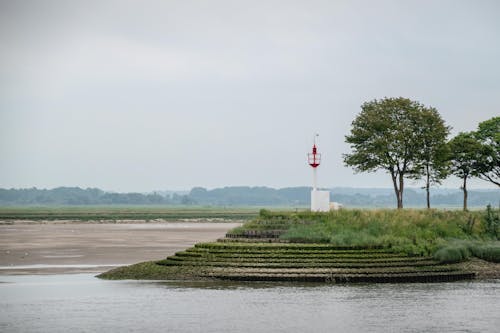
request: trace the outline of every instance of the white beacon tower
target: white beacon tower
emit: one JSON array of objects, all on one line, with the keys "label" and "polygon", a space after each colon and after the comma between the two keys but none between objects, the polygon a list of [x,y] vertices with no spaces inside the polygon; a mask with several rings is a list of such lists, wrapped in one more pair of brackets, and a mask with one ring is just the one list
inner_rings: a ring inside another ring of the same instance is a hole
[{"label": "white beacon tower", "polygon": [[316,144],[316,137],[320,135],[316,134],[314,137],[314,141],[312,149],[312,153],[308,153],[308,163],[313,169],[313,187],[311,193],[311,211],[318,212],[326,212],[330,210],[330,191],[321,191],[317,189],[317,169],[321,162],[321,155],[318,151]]}]

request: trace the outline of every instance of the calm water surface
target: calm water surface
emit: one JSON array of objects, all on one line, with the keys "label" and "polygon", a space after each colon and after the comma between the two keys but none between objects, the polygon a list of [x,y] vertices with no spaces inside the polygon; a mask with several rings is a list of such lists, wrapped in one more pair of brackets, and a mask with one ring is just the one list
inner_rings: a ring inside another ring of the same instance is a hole
[{"label": "calm water surface", "polygon": [[319,285],[266,284],[172,283],[125,281],[102,281],[88,274],[73,275],[23,276],[0,276],[0,332],[234,332],[486,332],[500,332],[500,281],[423,284]]}]

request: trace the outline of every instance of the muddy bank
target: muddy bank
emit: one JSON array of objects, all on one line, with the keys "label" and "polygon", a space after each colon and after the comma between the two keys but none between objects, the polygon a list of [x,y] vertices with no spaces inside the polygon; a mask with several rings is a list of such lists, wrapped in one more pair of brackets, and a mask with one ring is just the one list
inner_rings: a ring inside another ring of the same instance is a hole
[{"label": "muddy bank", "polygon": [[471,258],[467,261],[459,264],[464,270],[471,271],[476,273],[476,279],[500,279],[500,263],[496,263],[490,262],[476,258]]},{"label": "muddy bank", "polygon": [[127,221],[126,223],[62,223],[56,222],[34,223],[25,223],[21,222],[7,225],[0,225],[0,274],[51,274],[92,272],[99,273],[114,267],[132,264],[143,261],[159,260],[200,242],[212,241],[223,236],[228,230],[240,225],[240,223],[186,222],[171,222],[143,223]]}]

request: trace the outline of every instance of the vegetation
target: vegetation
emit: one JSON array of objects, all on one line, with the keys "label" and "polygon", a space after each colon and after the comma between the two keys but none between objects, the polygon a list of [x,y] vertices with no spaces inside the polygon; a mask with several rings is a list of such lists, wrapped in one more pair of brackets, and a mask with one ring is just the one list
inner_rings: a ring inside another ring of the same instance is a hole
[{"label": "vegetation", "polygon": [[435,259],[443,263],[457,263],[468,259],[473,256],[487,261],[500,263],[500,241],[488,243],[473,241],[453,241],[437,250],[434,255]]},{"label": "vegetation", "polygon": [[423,176],[425,180],[426,200],[427,209],[431,209],[430,200],[430,189],[431,185],[438,185],[449,175],[449,150],[446,139],[449,134],[450,127],[445,125],[444,121],[435,108],[423,108],[420,113],[420,129],[418,133],[418,140],[421,144],[420,145],[418,168],[410,178],[418,179]]},{"label": "vegetation", "polygon": [[428,108],[417,102],[401,98],[387,98],[366,102],[361,106],[362,110],[353,122],[350,135],[346,136],[346,142],[350,144],[353,152],[344,156],[345,165],[352,166],[357,172],[384,170],[390,174],[397,200],[397,207],[403,209],[404,177],[421,175],[425,171],[429,179],[429,186],[431,177],[437,180],[442,177],[441,168],[442,163],[438,160],[440,149],[446,139],[449,130],[435,108]]},{"label": "vegetation", "polygon": [[476,247],[486,245],[498,239],[500,227],[500,210],[488,207],[486,212],[469,212],[434,210],[342,210],[325,213],[300,212],[296,213],[272,213],[266,210],[262,210],[257,218],[230,232],[243,235],[246,230],[282,230],[280,240],[295,243],[321,243],[339,247],[366,247],[375,248],[380,247],[414,256],[423,255],[432,255],[437,251],[451,244],[455,240],[464,240],[474,242]]},{"label": "vegetation", "polygon": [[486,233],[497,239],[500,239],[500,209],[496,210],[492,209],[491,205],[488,205],[487,208],[484,218],[484,228]]},{"label": "vegetation", "polygon": [[450,171],[455,175],[463,180],[462,191],[463,189],[463,209],[467,211],[468,202],[467,180],[471,177],[476,177],[490,182],[500,187],[500,117],[495,117],[491,119],[480,123],[476,132],[460,133],[454,138],[449,143],[451,167]]},{"label": "vegetation", "polygon": [[451,152],[451,172],[456,176],[463,180],[462,191],[463,189],[463,210],[467,211],[467,200],[468,196],[467,187],[467,181],[470,177],[477,176],[478,172],[476,166],[481,158],[481,144],[476,140],[472,134],[468,133],[461,133],[451,140],[449,144]]},{"label": "vegetation", "polygon": [[[376,211],[344,210],[327,213],[295,212],[274,212],[262,209],[257,218],[230,232],[240,238],[227,238],[211,243],[201,243],[160,261],[143,263],[115,269],[98,276],[109,279],[204,280],[208,279],[246,281],[288,281],[337,283],[358,282],[421,282],[452,281],[474,278],[475,274],[470,268],[459,262],[472,256],[493,262],[500,262],[500,247],[495,228],[500,211],[490,208],[485,212],[474,212],[423,210],[380,210]],[[271,230],[281,231],[281,238],[273,241],[263,238],[254,239],[250,242],[242,241],[248,236],[244,232],[253,231],[266,232]],[[490,265],[484,271],[495,270]]]},{"label": "vegetation", "polygon": [[185,279],[200,279],[200,269],[193,270],[191,267],[179,267],[159,265],[154,261],[149,261],[127,266],[119,267],[98,275],[99,278],[113,280],[135,279],[152,280],[162,280]]},{"label": "vegetation", "polygon": [[387,250],[337,246],[321,244],[276,244],[260,243],[244,244],[236,242],[223,243],[219,242],[200,244],[157,262],[148,262],[115,269],[100,275],[99,278],[114,279],[149,279],[172,280],[203,280],[208,279],[254,281],[289,281],[338,283],[355,282],[414,282],[451,281],[474,278],[474,273],[464,271],[457,266],[440,263],[430,257],[409,257],[403,254],[392,253]]},{"label": "vegetation", "polygon": [[351,145],[352,152],[344,155],[344,161],[347,166],[351,166],[358,172],[369,172],[384,170],[390,174],[396,196],[398,209],[403,207],[405,177],[418,180],[424,178],[426,193],[427,208],[430,208],[430,185],[440,184],[451,173],[463,180],[463,209],[467,211],[467,180],[471,177],[477,177],[500,186],[500,116],[480,123],[476,132],[460,133],[447,144],[446,140],[450,130],[435,108],[424,106],[418,102],[401,97],[399,98],[387,98],[365,102],[361,107],[362,111],[353,121],[350,134],[346,136],[346,142]]},{"label": "vegetation", "polygon": [[[113,207],[123,209],[128,207],[150,209],[154,210],[159,208],[170,209],[198,210],[204,208],[224,210],[225,209],[236,210],[240,207],[246,207],[254,211],[261,207],[288,207],[288,209],[300,209],[310,207],[310,187],[300,187],[277,189],[265,187],[228,187],[209,190],[194,187],[188,194],[182,195],[175,194],[171,195],[164,193],[165,201],[160,203],[148,202],[148,194],[141,194],[113,193],[113,201],[106,201],[111,197],[103,195],[103,191],[96,189],[66,188],[57,188],[49,190],[39,189],[0,189],[0,206],[15,208],[27,207],[30,211],[36,206],[41,209],[73,206],[73,209],[85,210],[87,206],[91,211],[95,207]],[[363,188],[331,188],[334,201],[340,202],[349,207],[393,207],[393,190],[389,189]],[[461,190],[439,189],[432,192],[431,196],[434,206],[447,207],[459,207],[463,204]],[[500,192],[496,190],[473,190],[468,192],[469,207],[484,207],[489,203],[495,205],[500,201]],[[406,188],[404,194],[405,206],[422,207],[426,204],[424,191],[417,188]],[[127,198],[122,200],[117,198]]]},{"label": "vegetation", "polygon": [[500,187],[500,117],[493,117],[492,119],[479,123],[477,132],[473,132],[474,137],[479,141],[482,147],[479,160],[476,166],[478,177],[482,179],[490,182]]},{"label": "vegetation", "polygon": [[49,206],[47,207],[0,207],[0,220],[68,220],[97,221],[104,220],[109,221],[129,219],[136,220],[177,219],[208,219],[212,218],[227,219],[248,219],[257,216],[258,212],[256,208],[237,208],[205,207],[182,207],[160,206],[69,206],[53,207]]},{"label": "vegetation", "polygon": [[158,193],[145,194],[141,193],[118,193],[106,192],[96,188],[92,188],[82,189],[78,187],[59,187],[50,190],[33,188],[23,189],[0,189],[0,204],[9,205],[172,205],[191,204],[190,199],[185,195],[180,195],[175,193],[166,195],[161,195]]}]

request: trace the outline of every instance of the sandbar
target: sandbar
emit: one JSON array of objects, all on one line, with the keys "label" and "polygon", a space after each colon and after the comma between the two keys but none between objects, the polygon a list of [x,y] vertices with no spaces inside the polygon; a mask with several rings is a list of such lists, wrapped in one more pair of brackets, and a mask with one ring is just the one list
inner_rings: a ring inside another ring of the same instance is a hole
[{"label": "sandbar", "polygon": [[127,265],[143,261],[159,260],[192,246],[199,242],[213,241],[224,236],[228,230],[241,225],[240,221],[219,223],[207,222],[150,222],[134,220],[120,223],[89,223],[74,221],[68,221],[64,223],[53,223],[48,221],[26,222],[0,225],[0,275],[27,274],[100,273],[117,266]]}]

